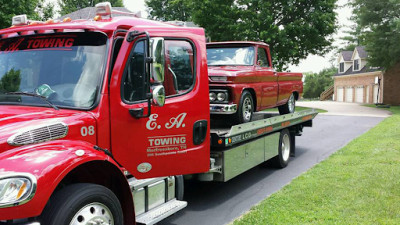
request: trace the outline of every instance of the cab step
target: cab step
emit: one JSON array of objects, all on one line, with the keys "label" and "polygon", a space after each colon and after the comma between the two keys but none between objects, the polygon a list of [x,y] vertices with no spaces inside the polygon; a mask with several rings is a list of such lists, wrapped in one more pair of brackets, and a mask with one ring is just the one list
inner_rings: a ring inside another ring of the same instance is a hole
[{"label": "cab step", "polygon": [[139,224],[150,225],[155,224],[159,222],[169,216],[179,211],[187,206],[187,202],[174,199],[173,199],[151,210],[136,217],[136,223]]}]

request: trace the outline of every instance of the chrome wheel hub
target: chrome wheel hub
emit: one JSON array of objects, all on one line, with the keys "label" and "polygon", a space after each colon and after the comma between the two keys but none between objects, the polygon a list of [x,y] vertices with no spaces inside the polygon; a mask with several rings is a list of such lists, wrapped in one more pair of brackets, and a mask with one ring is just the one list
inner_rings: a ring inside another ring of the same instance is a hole
[{"label": "chrome wheel hub", "polygon": [[288,108],[290,113],[293,113],[295,109],[295,99],[293,94],[292,94],[289,99],[288,102]]},{"label": "chrome wheel hub", "polygon": [[114,225],[114,220],[111,212],[108,207],[103,204],[95,202],[96,203],[92,203],[85,206],[77,212],[70,223],[70,225]]},{"label": "chrome wheel hub", "polygon": [[250,99],[247,97],[246,97],[243,102],[242,110],[243,116],[245,122],[249,122],[251,118],[252,110],[252,106],[251,99]]},{"label": "chrome wheel hub", "polygon": [[288,134],[284,134],[284,136],[282,138],[282,144],[281,148],[282,152],[282,158],[285,162],[286,161],[289,159],[290,153],[290,141],[289,136]]}]

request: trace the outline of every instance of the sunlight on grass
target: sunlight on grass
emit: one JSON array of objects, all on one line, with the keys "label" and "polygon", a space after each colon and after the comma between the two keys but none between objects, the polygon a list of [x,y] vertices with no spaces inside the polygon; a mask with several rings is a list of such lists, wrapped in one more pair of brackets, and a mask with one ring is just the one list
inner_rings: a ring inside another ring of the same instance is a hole
[{"label": "sunlight on grass", "polygon": [[325,160],[294,180],[288,185],[256,206],[247,214],[235,221],[234,224],[366,224],[400,224],[400,107],[392,107],[388,109],[394,114],[382,122]]}]

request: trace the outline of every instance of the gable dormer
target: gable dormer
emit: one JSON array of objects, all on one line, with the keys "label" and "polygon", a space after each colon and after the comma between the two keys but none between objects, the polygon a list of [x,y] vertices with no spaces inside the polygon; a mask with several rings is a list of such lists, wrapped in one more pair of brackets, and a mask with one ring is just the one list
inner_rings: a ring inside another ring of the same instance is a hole
[{"label": "gable dormer", "polygon": [[358,71],[362,70],[362,69],[367,63],[367,53],[364,48],[365,47],[359,46],[354,49],[351,59],[353,68],[353,71],[357,72]]},{"label": "gable dormer", "polygon": [[339,54],[338,61],[338,65],[339,65],[338,69],[338,73],[340,74],[345,73],[348,69],[352,67],[352,62],[351,58],[353,51],[343,51]]}]

